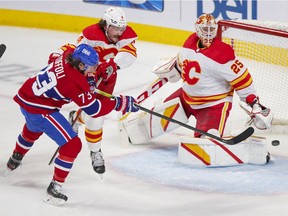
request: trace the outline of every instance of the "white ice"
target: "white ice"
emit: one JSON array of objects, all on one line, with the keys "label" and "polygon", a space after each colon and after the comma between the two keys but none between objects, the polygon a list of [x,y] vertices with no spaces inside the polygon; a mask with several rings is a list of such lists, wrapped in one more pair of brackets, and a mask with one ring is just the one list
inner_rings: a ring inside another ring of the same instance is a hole
[{"label": "white ice", "polygon": [[[48,162],[58,146],[46,136],[42,136],[23,160],[23,166],[3,178],[8,158],[11,156],[17,137],[23,126],[24,120],[17,105],[12,98],[25,79],[45,66],[49,54],[60,46],[68,42],[74,42],[78,34],[67,33],[25,28],[7,27],[1,26],[0,43],[7,44],[7,49],[0,61],[0,131],[1,136],[0,149],[0,216],[17,216],[21,215],[38,216],[79,215],[88,216],[92,215],[105,216],[175,215],[238,216],[269,216],[274,215],[281,216],[288,215],[288,160],[287,135],[279,134],[266,135],[269,140],[278,139],[282,143],[277,147],[268,146],[273,158],[272,163],[266,166],[253,166],[249,165],[221,168],[193,168],[180,164],[177,160],[177,146],[178,138],[175,132],[158,138],[151,145],[133,146],[124,146],[119,143],[117,127],[117,113],[114,112],[106,117],[102,150],[105,156],[107,169],[103,181],[92,169],[88,150],[84,140],[83,127],[80,131],[80,137],[84,142],[83,148],[64,186],[66,192],[69,198],[68,203],[61,207],[53,206],[42,201],[45,196],[46,189],[53,175],[53,166],[48,166]],[[138,41],[138,61],[130,68],[120,72],[115,94],[129,94],[136,96],[156,78],[150,71],[159,58],[175,55],[179,48],[170,46]],[[64,107],[63,114],[67,116],[69,111],[76,106],[72,104]],[[156,94],[155,98],[164,97],[166,91]],[[168,91],[178,86],[167,84]]]}]

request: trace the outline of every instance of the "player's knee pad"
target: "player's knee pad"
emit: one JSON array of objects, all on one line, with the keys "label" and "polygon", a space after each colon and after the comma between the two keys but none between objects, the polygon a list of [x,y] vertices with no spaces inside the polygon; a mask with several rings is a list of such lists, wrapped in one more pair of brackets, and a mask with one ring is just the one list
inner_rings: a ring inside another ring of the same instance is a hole
[{"label": "player's knee pad", "polygon": [[77,136],[75,137],[62,146],[61,146],[59,150],[59,154],[70,158],[74,158],[75,159],[81,150],[82,148],[82,144],[80,138]]},{"label": "player's knee pad", "polygon": [[267,150],[267,141],[263,138],[258,138],[252,137],[236,145],[232,145],[222,144],[217,141],[211,139],[207,139],[186,137],[181,137],[179,147],[178,154],[178,158],[180,162],[186,164],[194,166],[204,166],[213,167],[230,166],[246,164],[262,165],[267,163],[267,155],[269,154]]},{"label": "player's knee pad", "polygon": [[82,116],[85,123],[85,126],[88,130],[95,131],[102,129],[104,122],[104,116],[99,117],[95,118],[92,117],[85,113],[83,116]]},{"label": "player's knee pad", "polygon": [[[140,112],[140,114],[136,113],[131,114],[125,119],[120,122],[119,130],[120,134],[122,133],[126,133],[129,140],[132,144],[141,144],[149,142],[153,138],[157,137],[165,133],[173,130],[179,127],[179,125],[158,117],[145,112]],[[176,98],[154,107],[153,111],[159,113],[163,115],[177,120],[183,123],[187,123],[188,119],[185,113],[179,98]]]}]

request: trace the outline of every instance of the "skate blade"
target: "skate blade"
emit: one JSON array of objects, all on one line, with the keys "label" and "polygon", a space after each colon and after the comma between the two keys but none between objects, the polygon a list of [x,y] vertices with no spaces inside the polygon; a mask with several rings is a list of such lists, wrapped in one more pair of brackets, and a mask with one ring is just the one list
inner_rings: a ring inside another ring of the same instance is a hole
[{"label": "skate blade", "polygon": [[7,168],[6,169],[3,176],[4,177],[8,176],[12,171],[11,169]]},{"label": "skate blade", "polygon": [[104,175],[103,174],[99,174],[101,180],[105,179],[104,178]]},{"label": "skate blade", "polygon": [[67,201],[64,200],[59,198],[56,198],[48,194],[47,195],[44,199],[45,202],[53,205],[59,206],[63,206]]},{"label": "skate blade", "polygon": [[9,168],[6,166],[6,169],[3,175],[3,177],[5,177],[9,175],[11,173],[16,171],[14,170],[21,168],[22,167],[22,163],[18,166],[20,167],[18,167],[13,170]]}]

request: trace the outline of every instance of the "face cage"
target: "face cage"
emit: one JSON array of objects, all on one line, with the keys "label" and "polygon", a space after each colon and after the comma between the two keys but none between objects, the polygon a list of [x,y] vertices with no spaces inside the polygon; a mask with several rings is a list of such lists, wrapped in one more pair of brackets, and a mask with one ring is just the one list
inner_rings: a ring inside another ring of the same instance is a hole
[{"label": "face cage", "polygon": [[[216,37],[217,31],[217,27],[216,23],[215,25],[208,26],[204,24],[198,24],[195,26],[197,34],[200,39],[202,38],[210,40],[208,39],[214,39]],[[204,28],[208,28],[208,31],[204,31]],[[211,31],[211,27],[215,29]]]}]

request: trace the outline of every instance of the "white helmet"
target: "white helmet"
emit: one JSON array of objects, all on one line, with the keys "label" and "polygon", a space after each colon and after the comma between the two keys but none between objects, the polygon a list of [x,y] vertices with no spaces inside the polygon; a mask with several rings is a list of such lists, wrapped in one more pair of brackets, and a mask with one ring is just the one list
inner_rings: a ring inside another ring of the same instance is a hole
[{"label": "white helmet", "polygon": [[217,24],[215,19],[213,15],[209,14],[201,14],[203,15],[199,16],[195,24],[195,26],[196,32],[198,36],[202,41],[202,44],[204,40],[205,41],[203,45],[207,47],[209,47],[216,36],[217,32]]},{"label": "white helmet", "polygon": [[125,13],[121,8],[117,7],[110,7],[106,9],[102,17],[102,19],[106,21],[107,25],[108,26],[113,25],[111,26],[122,27],[126,27],[127,25],[126,17]]}]

